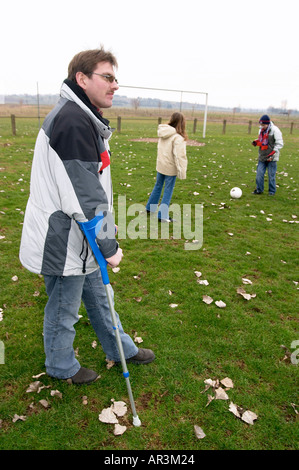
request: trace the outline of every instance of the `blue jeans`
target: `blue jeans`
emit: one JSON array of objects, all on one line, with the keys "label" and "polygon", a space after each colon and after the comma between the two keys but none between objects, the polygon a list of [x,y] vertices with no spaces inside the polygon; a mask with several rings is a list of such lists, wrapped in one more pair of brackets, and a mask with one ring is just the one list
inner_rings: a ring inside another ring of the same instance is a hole
[{"label": "blue jeans", "polygon": [[[78,313],[82,299],[92,326],[106,354],[107,359],[120,361],[118,348],[113,328],[109,306],[101,276],[100,269],[88,275],[62,277],[45,275],[44,277],[47,293],[49,298],[45,308],[44,325],[44,346],[46,357],[46,370],[49,376],[64,379],[71,377],[77,373],[81,366],[75,356],[73,345],[76,332],[74,326],[79,320]],[[124,332],[119,318],[116,312],[117,321],[125,355],[127,359],[137,354],[138,349],[129,335]]]},{"label": "blue jeans", "polygon": [[164,175],[158,172],[157,173],[156,183],[146,205],[146,209],[151,212],[156,212],[162,191],[164,183],[165,186],[160,208],[158,215],[159,219],[169,219],[169,207],[171,200],[176,180],[176,176],[172,176]]},{"label": "blue jeans", "polygon": [[267,169],[268,169],[269,191],[270,194],[275,194],[276,190],[276,180],[275,182],[277,167],[277,163],[276,161],[266,162],[268,161],[264,162],[259,161],[257,166],[256,181],[256,188],[258,192],[263,192],[264,190],[264,176]]}]

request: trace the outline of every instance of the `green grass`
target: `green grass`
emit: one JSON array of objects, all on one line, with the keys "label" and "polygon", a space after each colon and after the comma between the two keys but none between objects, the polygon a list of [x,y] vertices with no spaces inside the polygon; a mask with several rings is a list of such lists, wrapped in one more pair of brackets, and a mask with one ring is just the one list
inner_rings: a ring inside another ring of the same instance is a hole
[{"label": "green grass", "polygon": [[[18,254],[23,218],[29,192],[30,170],[37,129],[34,119],[17,120],[17,137],[10,136],[10,120],[0,119],[1,178],[0,235],[1,261],[1,304],[3,319],[0,323],[0,338],[5,348],[5,364],[0,364],[0,449],[95,450],[259,450],[298,449],[298,418],[291,404],[298,404],[298,366],[285,359],[284,345],[292,352],[291,345],[298,337],[298,277],[298,200],[299,137],[297,129],[291,136],[286,129],[284,135],[285,144],[278,167],[277,182],[279,187],[275,198],[251,195],[255,185],[256,150],[249,144],[254,137],[247,134],[247,127],[235,124],[227,126],[226,135],[222,135],[222,124],[208,123],[205,147],[188,147],[188,179],[176,183],[172,204],[203,204],[203,245],[199,250],[184,251],[185,239],[133,239],[126,237],[119,240],[125,254],[118,273],[109,275],[115,292],[116,309],[127,332],[133,336],[136,331],[143,339],[143,347],[152,348],[157,356],[155,362],[146,366],[129,366],[131,383],[142,428],[132,427],[131,412],[124,420],[129,429],[121,436],[113,436],[113,426],[99,422],[97,415],[115,399],[128,401],[126,388],[120,367],[106,368],[104,353],[100,347],[92,348],[91,344],[96,339],[82,306],[75,342],[81,364],[97,370],[101,378],[90,386],[75,387],[43,375],[39,380],[46,386],[39,394],[26,392],[35,375],[44,372],[43,336],[43,311],[47,298],[42,278],[28,272],[20,265]],[[156,143],[130,142],[135,137],[156,137],[156,122],[123,120],[121,134],[115,134],[111,141],[116,223],[118,219],[117,196],[126,196],[127,206],[137,203],[144,205],[154,184],[156,155]],[[228,391],[229,401],[215,400],[206,408],[207,392],[203,394],[205,378],[222,379],[227,376],[233,380],[234,388]],[[227,410],[230,401],[257,414],[258,418],[253,426],[244,423]],[[228,193],[233,186],[240,186],[244,194],[240,200],[231,200]],[[242,286],[249,293],[257,294],[248,302],[235,291]],[[204,430],[206,437],[198,441],[193,430],[195,423]],[[194,271],[201,271],[209,286],[198,285]],[[202,142],[200,125],[195,137],[190,123],[189,136]],[[215,299],[210,306],[201,300],[204,293]],[[26,416],[26,421],[12,422],[14,414]],[[50,396],[50,391],[58,389],[62,394],[62,399]],[[49,400],[50,408],[44,409],[39,402],[42,398]],[[226,309],[216,308],[216,300],[225,301]],[[253,285],[242,285],[242,277],[252,280]],[[143,219],[149,234],[150,218]],[[137,214],[127,217],[127,223],[135,220]],[[85,394],[88,398],[88,405],[81,404]],[[16,274],[18,282],[11,281]],[[171,303],[179,305],[173,309]]]}]

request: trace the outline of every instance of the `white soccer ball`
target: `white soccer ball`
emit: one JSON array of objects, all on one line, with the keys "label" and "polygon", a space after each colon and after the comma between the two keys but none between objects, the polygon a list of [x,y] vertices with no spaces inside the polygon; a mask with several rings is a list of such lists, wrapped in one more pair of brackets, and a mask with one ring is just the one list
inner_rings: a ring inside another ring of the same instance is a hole
[{"label": "white soccer ball", "polygon": [[235,187],[231,189],[230,194],[231,197],[234,198],[238,199],[239,198],[242,196],[242,190],[240,188],[236,187]]}]

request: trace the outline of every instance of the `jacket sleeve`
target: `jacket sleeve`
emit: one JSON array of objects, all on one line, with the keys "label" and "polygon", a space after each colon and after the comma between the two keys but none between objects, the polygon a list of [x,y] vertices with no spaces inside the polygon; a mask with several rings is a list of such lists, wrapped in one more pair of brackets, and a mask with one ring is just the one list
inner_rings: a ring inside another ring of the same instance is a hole
[{"label": "jacket sleeve", "polygon": [[274,129],[274,138],[275,142],[274,147],[274,151],[278,151],[282,149],[284,144],[282,134],[279,128],[275,126]]},{"label": "jacket sleeve", "polygon": [[186,143],[184,139],[179,135],[177,135],[174,140],[173,143],[173,154],[176,167],[177,171],[177,177],[180,179],[186,179],[187,163],[186,147]]},{"label": "jacket sleeve", "polygon": [[99,180],[98,174],[99,154],[98,136],[93,126],[88,117],[79,113],[79,115],[69,114],[67,118],[59,115],[59,120],[55,123],[50,140],[50,146],[58,157],[52,169],[60,198],[62,211],[74,220],[82,222],[90,220],[101,210],[105,213],[107,210],[107,215],[104,220],[105,233],[100,235],[98,239],[99,246],[105,258],[112,256],[117,252],[118,245],[115,239],[115,228],[113,216],[109,211],[109,207],[106,193]]}]

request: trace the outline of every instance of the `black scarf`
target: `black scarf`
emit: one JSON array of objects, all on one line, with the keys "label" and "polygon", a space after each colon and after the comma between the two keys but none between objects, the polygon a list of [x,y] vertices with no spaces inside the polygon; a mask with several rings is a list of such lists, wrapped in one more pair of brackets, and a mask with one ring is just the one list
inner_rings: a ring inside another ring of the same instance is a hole
[{"label": "black scarf", "polygon": [[102,115],[100,111],[92,104],[85,92],[78,84],[69,79],[65,79],[64,82],[80,99],[92,112],[100,121],[108,127],[109,127],[109,120],[105,119]]}]

